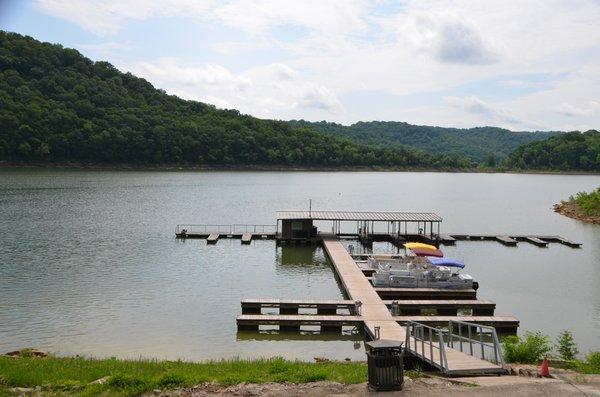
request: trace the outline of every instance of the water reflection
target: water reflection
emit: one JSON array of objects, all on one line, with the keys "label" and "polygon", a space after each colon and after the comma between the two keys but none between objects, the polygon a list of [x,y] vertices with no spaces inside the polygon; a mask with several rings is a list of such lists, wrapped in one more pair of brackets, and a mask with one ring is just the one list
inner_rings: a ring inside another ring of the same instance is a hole
[{"label": "water reflection", "polygon": [[307,246],[299,245],[295,246],[281,246],[277,247],[276,265],[288,268],[293,267],[323,269],[328,269],[328,261],[321,247],[315,246]]},{"label": "water reflection", "polygon": [[311,331],[304,330],[299,332],[280,332],[276,330],[262,330],[258,332],[248,331],[238,331],[236,340],[241,341],[249,340],[260,341],[284,341],[288,340],[303,341],[354,341],[363,342],[364,336],[356,329],[345,330],[341,333],[337,333],[321,332],[317,330]]}]

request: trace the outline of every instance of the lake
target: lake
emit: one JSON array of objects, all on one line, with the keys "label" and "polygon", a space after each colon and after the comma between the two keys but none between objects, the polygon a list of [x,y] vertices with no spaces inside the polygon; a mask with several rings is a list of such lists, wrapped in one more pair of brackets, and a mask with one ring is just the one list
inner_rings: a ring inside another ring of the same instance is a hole
[{"label": "lake", "polygon": [[[468,272],[480,283],[478,298],[496,301],[498,315],[516,315],[521,321],[520,331],[539,330],[554,338],[562,329],[572,330],[582,352],[600,348],[600,228],[553,213],[551,205],[581,190],[590,191],[600,185],[600,176],[449,173],[346,172],[248,172],[112,171],[0,169],[0,352],[27,347],[37,347],[64,355],[175,358],[195,360],[226,357],[282,356],[309,360],[315,357],[365,359],[361,335],[347,332],[343,335],[280,335],[237,333],[235,322],[242,298],[284,298],[339,299],[343,296],[321,248],[276,246],[274,241],[254,241],[246,247],[237,240],[222,240],[210,247],[202,240],[175,240],[174,231],[177,223],[247,224],[274,224],[276,209],[307,209],[310,197],[313,209],[415,211],[434,211],[443,217],[442,232],[559,235],[584,244],[581,250],[555,244],[543,249],[523,242],[513,249],[494,242],[459,242],[453,247],[442,247],[445,255],[466,261]],[[394,250],[389,244],[375,244],[378,252]]]}]

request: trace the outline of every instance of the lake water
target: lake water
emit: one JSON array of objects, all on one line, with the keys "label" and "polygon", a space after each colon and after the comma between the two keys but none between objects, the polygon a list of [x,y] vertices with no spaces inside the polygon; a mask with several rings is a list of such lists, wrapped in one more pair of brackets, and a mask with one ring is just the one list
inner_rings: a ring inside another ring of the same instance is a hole
[{"label": "lake water", "polygon": [[[273,241],[255,241],[243,247],[238,240],[222,240],[212,247],[201,240],[175,240],[174,229],[178,223],[230,224],[234,223],[273,224],[277,209],[306,209],[310,197],[314,209],[434,211],[443,217],[442,232],[560,235],[583,244],[582,250],[551,243],[545,250],[522,242],[514,249],[492,242],[458,242],[455,247],[442,247],[446,255],[466,261],[468,272],[480,282],[479,298],[497,301],[497,315],[516,315],[521,321],[521,330],[540,330],[554,338],[561,329],[572,330],[581,350],[600,349],[600,228],[555,214],[551,205],[577,191],[594,189],[600,185],[600,176],[360,172],[183,172],[32,170],[0,170],[0,352],[26,347],[36,347],[67,355],[203,359],[227,357],[255,357],[279,355],[306,360],[318,357],[365,359],[360,335],[326,336],[263,335],[236,332],[235,318],[240,312],[240,299],[258,297],[289,298],[343,298],[330,266],[320,248],[278,248]],[[379,252],[393,249],[388,244],[376,244]]]}]

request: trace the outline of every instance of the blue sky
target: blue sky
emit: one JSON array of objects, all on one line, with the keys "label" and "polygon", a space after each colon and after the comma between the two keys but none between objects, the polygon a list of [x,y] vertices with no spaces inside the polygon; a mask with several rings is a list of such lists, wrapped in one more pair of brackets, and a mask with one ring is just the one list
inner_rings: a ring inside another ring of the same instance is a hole
[{"label": "blue sky", "polygon": [[0,28],[76,49],[94,60],[107,60],[123,71],[131,71],[170,93],[265,118],[323,120],[348,124],[361,120],[395,120],[418,124],[464,127],[494,125],[517,130],[581,129],[600,128],[600,2],[592,0],[507,1],[423,0],[394,1],[330,0],[313,1],[259,0],[174,0],[152,1],[0,0]]}]

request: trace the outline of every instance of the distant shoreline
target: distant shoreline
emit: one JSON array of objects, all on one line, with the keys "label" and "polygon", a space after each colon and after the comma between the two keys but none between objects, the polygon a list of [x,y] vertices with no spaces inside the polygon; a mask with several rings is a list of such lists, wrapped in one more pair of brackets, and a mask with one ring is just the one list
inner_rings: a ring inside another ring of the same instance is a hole
[{"label": "distant shoreline", "polygon": [[163,164],[151,165],[147,164],[113,163],[61,162],[16,162],[0,161],[0,169],[14,169],[39,168],[85,170],[130,171],[232,171],[240,172],[251,171],[290,172],[424,172],[447,173],[492,173],[515,174],[537,174],[560,175],[600,175],[600,173],[588,171],[564,171],[542,170],[511,170],[484,168],[471,168],[467,169],[449,168],[422,168],[400,167],[360,166],[300,166],[270,165],[227,165],[223,164],[201,165]]}]

